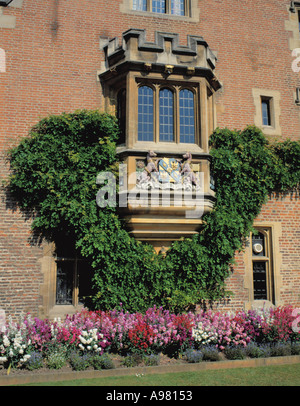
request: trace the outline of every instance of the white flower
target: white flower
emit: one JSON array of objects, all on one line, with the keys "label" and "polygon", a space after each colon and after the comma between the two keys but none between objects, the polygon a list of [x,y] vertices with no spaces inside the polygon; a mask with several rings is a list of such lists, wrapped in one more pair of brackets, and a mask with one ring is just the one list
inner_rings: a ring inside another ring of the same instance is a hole
[{"label": "white flower", "polygon": [[79,340],[80,338],[81,343],[85,344],[88,342],[81,336],[79,336]]},{"label": "white flower", "polygon": [[91,346],[87,346],[87,349],[90,350],[91,350]]},{"label": "white flower", "polygon": [[3,343],[4,347],[8,347],[10,344],[9,340],[6,335],[5,337],[4,335],[3,339]]},{"label": "white flower", "polygon": [[23,355],[25,356],[19,360],[22,362],[25,362],[32,356],[28,354],[27,355]]}]

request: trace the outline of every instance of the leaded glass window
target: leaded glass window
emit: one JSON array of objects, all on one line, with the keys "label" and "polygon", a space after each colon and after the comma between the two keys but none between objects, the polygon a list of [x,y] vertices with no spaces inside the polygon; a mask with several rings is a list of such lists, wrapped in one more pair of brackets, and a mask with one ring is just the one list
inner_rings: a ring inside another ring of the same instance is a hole
[{"label": "leaded glass window", "polygon": [[153,95],[153,91],[151,87],[145,86],[141,86],[138,91],[138,141],[153,141],[154,135],[154,114]]},{"label": "leaded glass window", "polygon": [[166,13],[166,0],[152,0],[152,11],[158,13]]},{"label": "leaded glass window", "polygon": [[171,0],[171,14],[184,16],[185,14],[185,0]]},{"label": "leaded glass window", "polygon": [[143,11],[147,11],[147,0],[133,0],[133,10]]},{"label": "leaded glass window", "polygon": [[159,138],[161,142],[170,142],[174,141],[174,101],[173,92],[169,89],[165,88],[165,89],[160,90],[159,97],[159,119],[160,127]]},{"label": "leaded glass window", "polygon": [[194,97],[194,93],[187,89],[182,89],[179,94],[179,104],[180,126],[180,143],[195,143],[195,118]]},{"label": "leaded glass window", "polygon": [[195,92],[189,89],[181,89],[178,85],[171,88],[167,88],[162,85],[157,84],[152,87],[143,85],[138,88],[138,141],[170,142],[194,144],[200,141],[196,137],[196,123]]},{"label": "leaded glass window", "polygon": [[253,280],[254,296],[254,300],[267,300],[267,282],[266,263],[264,262],[253,261]]}]

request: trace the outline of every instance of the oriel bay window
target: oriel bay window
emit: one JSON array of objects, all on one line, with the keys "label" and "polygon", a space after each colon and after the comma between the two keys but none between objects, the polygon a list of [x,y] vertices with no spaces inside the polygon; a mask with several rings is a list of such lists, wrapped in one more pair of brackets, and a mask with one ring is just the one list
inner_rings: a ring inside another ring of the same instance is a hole
[{"label": "oriel bay window", "polygon": [[196,116],[195,101],[196,91],[179,86],[169,87],[158,85],[151,87],[147,85],[140,85],[138,89],[138,141],[170,142],[181,143],[189,143],[194,144],[196,141]]},{"label": "oriel bay window", "polygon": [[[121,134],[118,144],[118,151],[141,150],[164,150],[175,151],[179,154],[183,153],[186,149],[195,153],[209,153],[208,140],[216,125],[215,108],[215,93],[222,87],[214,72],[216,60],[214,55],[203,38],[193,35],[188,37],[187,45],[181,45],[179,41],[179,35],[174,33],[155,32],[155,42],[148,42],[145,30],[137,29],[130,29],[122,35],[122,41],[115,39],[110,40],[103,47],[106,62],[106,66],[99,76],[104,96],[104,107],[106,111],[116,115],[120,126]],[[144,5],[148,11],[149,4],[157,10],[172,10],[175,5],[172,1],[159,2],[153,1],[135,2],[136,7]],[[186,8],[187,1],[180,3]]]},{"label": "oriel bay window", "polygon": [[[222,86],[214,71],[216,64],[216,57],[202,36],[188,35],[186,45],[182,45],[178,33],[156,31],[148,41],[146,30],[131,28],[123,33],[122,38],[103,39],[103,50],[105,61],[99,74],[104,100],[104,110],[117,116],[123,137],[118,140],[116,151],[120,162],[126,167],[119,184],[126,185],[122,193],[127,202],[119,210],[127,230],[134,238],[152,244],[157,252],[170,246],[172,242],[183,237],[192,237],[202,226],[202,217],[187,218],[187,204],[193,209],[197,191],[203,191],[203,214],[213,209],[216,194],[210,187],[210,171],[211,157],[209,151],[209,138],[216,126],[216,93]],[[197,0],[185,1],[143,1],[123,0],[123,9],[134,14],[132,7],[139,13],[153,12],[151,18],[158,17],[169,19],[172,14],[185,14],[188,6],[198,4]],[[156,193],[158,204],[141,205],[139,198],[143,195],[143,191],[154,189]],[[176,204],[177,191],[191,191],[193,198],[188,202]],[[197,176],[190,185],[182,170],[183,166],[188,172],[190,177]],[[168,187],[171,202],[168,203],[165,191]],[[152,171],[156,172],[154,176],[148,176]],[[185,15],[183,19],[193,16]]]}]

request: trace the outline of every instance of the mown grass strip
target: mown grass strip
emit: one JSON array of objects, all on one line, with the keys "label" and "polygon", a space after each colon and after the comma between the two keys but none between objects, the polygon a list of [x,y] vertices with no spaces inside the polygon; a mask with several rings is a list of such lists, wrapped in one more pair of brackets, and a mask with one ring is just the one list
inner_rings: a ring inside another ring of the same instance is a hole
[{"label": "mown grass strip", "polygon": [[92,379],[85,379],[66,381],[26,384],[26,386],[126,386],[177,386],[181,387],[190,386],[300,386],[300,364],[294,364],[292,365],[278,365],[262,367],[213,370],[209,370],[190,372],[181,372],[161,374],[141,374],[125,376],[109,377],[103,377]]}]

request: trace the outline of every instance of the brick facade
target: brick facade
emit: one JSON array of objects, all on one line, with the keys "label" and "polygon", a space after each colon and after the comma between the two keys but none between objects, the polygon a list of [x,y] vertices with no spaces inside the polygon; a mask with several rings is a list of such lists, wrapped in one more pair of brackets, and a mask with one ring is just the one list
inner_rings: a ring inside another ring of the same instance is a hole
[{"label": "brick facade", "polygon": [[[122,38],[122,33],[131,28],[146,29],[147,41],[153,41],[156,31],[178,33],[182,45],[186,44],[187,35],[203,36],[217,56],[216,74],[223,87],[216,94],[216,126],[241,129],[255,122],[256,108],[253,90],[276,92],[278,104],[275,110],[279,123],[274,134],[270,134],[270,138],[299,140],[300,130],[300,107],[295,104],[295,93],[300,84],[299,73],[292,70],[292,47],[300,48],[300,41],[295,33],[297,29],[296,15],[289,11],[290,1],[269,0],[241,1],[200,0],[191,2],[193,12],[191,17],[183,17],[131,11],[130,0],[72,0],[14,0],[8,7],[0,7],[0,49],[4,50],[0,72],[0,142],[1,158],[0,167],[1,181],[6,179],[9,171],[5,158],[5,152],[27,134],[29,129],[42,118],[50,114],[57,114],[83,108],[104,110],[104,101],[98,74],[104,61],[104,54],[100,46],[100,38]],[[38,246],[31,241],[30,228],[30,219],[24,219],[8,196],[1,192],[0,225],[0,307],[13,315],[27,310],[36,315],[48,316],[43,308],[46,275],[42,269],[45,247]],[[281,224],[281,235],[271,236],[278,242],[279,252],[273,252],[277,262],[279,283],[276,303],[300,306],[299,221],[299,200],[293,195],[278,199],[272,198],[264,207],[256,223]],[[245,285],[245,277],[250,271],[247,267],[244,254],[238,254],[237,263],[227,287],[235,292],[235,296],[225,308],[242,308],[249,300],[249,291]]]}]

